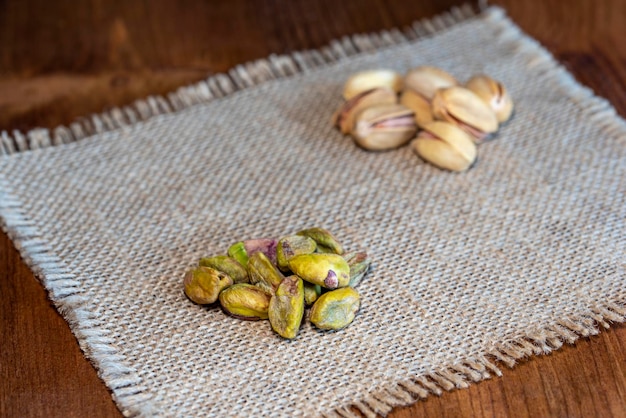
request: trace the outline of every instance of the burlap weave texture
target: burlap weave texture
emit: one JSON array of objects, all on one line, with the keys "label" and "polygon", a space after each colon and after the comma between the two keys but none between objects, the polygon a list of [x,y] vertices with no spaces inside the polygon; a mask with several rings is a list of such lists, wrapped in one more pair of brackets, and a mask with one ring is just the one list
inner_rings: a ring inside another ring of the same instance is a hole
[{"label": "burlap weave texture", "polygon": [[[520,32],[496,7],[474,17],[459,19],[416,41],[403,41],[307,67],[302,60],[299,73],[252,85],[221,97],[131,123],[73,143],[0,157],[0,213],[5,228],[48,290],[126,416],[350,416],[352,405],[366,415],[386,414],[392,407],[498,373],[494,360],[511,364],[521,356],[546,352],[595,331],[597,324],[625,320],[626,127],[608,104],[577,84],[540,46]],[[195,306],[182,294],[182,274],[202,256],[223,253],[231,243],[244,238],[279,237],[309,226],[322,226],[334,232],[348,249],[366,249],[375,263],[359,288],[363,305],[353,325],[337,333],[320,332],[306,323],[295,340],[285,341],[272,332],[267,321],[244,322],[224,315],[219,309]],[[480,146],[478,162],[462,175],[443,171],[421,162],[408,147],[385,153],[365,152],[331,126],[330,117],[340,102],[341,85],[354,71],[384,67],[402,72],[421,64],[438,65],[463,80],[482,71],[505,83],[516,103],[515,115],[491,141]]]}]

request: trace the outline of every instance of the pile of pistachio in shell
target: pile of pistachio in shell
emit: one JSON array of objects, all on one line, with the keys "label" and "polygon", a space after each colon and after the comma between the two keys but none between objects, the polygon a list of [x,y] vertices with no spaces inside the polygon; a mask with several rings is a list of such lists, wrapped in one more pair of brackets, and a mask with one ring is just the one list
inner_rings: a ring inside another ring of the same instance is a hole
[{"label": "pile of pistachio in shell", "polygon": [[342,133],[351,135],[357,144],[366,150],[381,151],[394,149],[409,143],[420,158],[436,166],[453,171],[463,171],[471,167],[477,157],[477,146],[497,131],[500,124],[508,120],[513,112],[513,102],[503,84],[483,74],[473,76],[463,84],[450,74],[440,68],[429,66],[421,66],[412,69],[403,76],[391,70],[375,70],[360,72],[351,76],[345,84],[343,94],[345,101],[334,114],[333,121]]},{"label": "pile of pistachio in shell", "polygon": [[284,338],[292,339],[296,337],[304,317],[305,307],[310,307],[309,320],[316,327],[323,330],[338,330],[346,327],[353,321],[360,306],[360,295],[355,289],[369,269],[370,261],[365,251],[345,252],[343,247],[329,231],[316,227],[303,230],[279,239],[255,239],[237,242],[230,246],[225,254],[200,259],[198,266],[186,272],[184,279],[184,292],[191,301],[203,305],[219,303],[224,312],[234,317],[246,320],[257,320],[268,319],[273,330]]}]

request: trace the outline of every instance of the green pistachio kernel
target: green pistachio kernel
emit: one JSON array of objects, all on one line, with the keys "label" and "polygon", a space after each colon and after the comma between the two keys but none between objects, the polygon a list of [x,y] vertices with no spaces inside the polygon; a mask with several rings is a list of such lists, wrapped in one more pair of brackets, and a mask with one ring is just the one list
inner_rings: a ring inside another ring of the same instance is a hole
[{"label": "green pistachio kernel", "polygon": [[209,304],[213,303],[217,300],[218,296],[223,289],[233,284],[232,278],[226,274],[213,268],[200,266],[194,269],[187,271],[183,280],[185,293],[189,299],[198,304]]},{"label": "green pistachio kernel", "polygon": [[299,231],[296,235],[301,235],[306,236],[314,240],[318,245],[320,252],[331,252],[340,255],[344,253],[344,249],[337,239],[327,230],[319,227],[313,227],[315,228],[310,228]]},{"label": "green pistachio kernel", "polygon": [[343,254],[344,260],[345,258],[350,268],[350,277],[349,286],[354,288],[359,284],[367,272],[371,263],[371,261],[368,257],[367,253],[363,251],[358,252],[352,252]]},{"label": "green pistachio kernel", "polygon": [[318,328],[325,330],[338,330],[347,326],[353,321],[360,306],[360,297],[357,291],[350,287],[343,288],[330,291],[321,295],[313,305],[310,312],[310,321]]},{"label": "green pistachio kernel", "polygon": [[296,276],[289,276],[285,278],[277,289],[275,295],[271,297],[269,308],[269,319],[273,330],[283,337],[290,339],[295,338],[300,327],[304,311],[304,289],[302,279]]},{"label": "green pistachio kernel", "polygon": [[304,281],[304,292],[305,306],[311,306],[317,299],[321,293],[321,286],[317,285]]},{"label": "green pistachio kernel", "polygon": [[313,253],[316,249],[317,245],[315,241],[309,237],[297,235],[293,235],[291,236],[283,237],[278,242],[276,251],[277,257],[277,266],[283,271],[288,271],[289,269],[288,260],[297,255]]},{"label": "green pistachio kernel", "polygon": [[248,264],[248,274],[250,279],[250,283],[254,284],[273,295],[284,278],[283,274],[278,269],[263,252],[256,252],[249,257]]},{"label": "green pistachio kernel", "polygon": [[233,258],[237,261],[244,267],[246,267],[248,262],[248,255],[244,243],[242,241],[233,244],[229,247],[227,252],[229,256]]},{"label": "green pistachio kernel", "polygon": [[246,283],[240,283],[233,285],[222,291],[219,295],[219,301],[224,311],[230,315],[241,319],[252,320],[267,319],[271,296],[261,289],[253,285]]},{"label": "green pistachio kernel", "polygon": [[247,271],[237,260],[229,256],[223,255],[216,256],[200,259],[199,265],[213,268],[227,274],[233,279],[234,283],[244,283],[249,282]]},{"label": "green pistachio kernel", "polygon": [[346,261],[342,256],[335,254],[325,254],[316,253],[312,254],[305,254],[295,256],[289,260],[289,266],[292,272],[300,277],[304,280],[321,286],[328,289],[333,289],[348,286],[350,278],[350,267]]}]

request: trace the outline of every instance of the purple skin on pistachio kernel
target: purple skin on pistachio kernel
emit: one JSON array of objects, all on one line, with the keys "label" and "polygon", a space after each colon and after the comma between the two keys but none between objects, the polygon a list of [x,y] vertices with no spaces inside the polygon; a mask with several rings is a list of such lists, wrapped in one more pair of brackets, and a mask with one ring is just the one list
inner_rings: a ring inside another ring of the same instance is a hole
[{"label": "purple skin on pistachio kernel", "polygon": [[324,283],[325,287],[329,288],[330,289],[335,289],[338,285],[338,281],[336,273],[332,270],[329,270],[329,271],[326,278],[325,277]]},{"label": "purple skin on pistachio kernel", "polygon": [[276,262],[276,249],[278,241],[274,239],[264,238],[259,239],[255,239],[249,240],[244,241],[244,246],[249,257],[256,252],[263,252],[270,260],[275,266]]}]

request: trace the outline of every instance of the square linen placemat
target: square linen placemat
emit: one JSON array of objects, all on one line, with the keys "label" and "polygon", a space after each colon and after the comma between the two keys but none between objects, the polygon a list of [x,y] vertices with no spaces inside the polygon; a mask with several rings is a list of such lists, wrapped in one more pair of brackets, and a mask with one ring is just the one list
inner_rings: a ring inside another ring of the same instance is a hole
[{"label": "square linen placemat", "polygon": [[[394,406],[498,374],[497,362],[511,365],[520,357],[547,352],[625,317],[626,126],[609,104],[578,84],[539,44],[521,32],[497,7],[475,15],[463,8],[414,25],[410,30],[344,38],[323,49],[259,61],[175,92],[166,98],[152,98],[52,132],[3,133],[0,162],[0,212],[3,227],[46,288],[125,416],[345,416],[386,414]],[[182,291],[182,274],[202,256],[223,253],[230,244],[243,238],[278,237],[314,225],[332,230],[349,249],[367,249],[374,263],[361,285],[362,307],[354,323],[340,332],[320,332],[306,323],[295,340],[287,341],[273,333],[266,321],[245,322],[188,302]],[[422,64],[438,65],[462,80],[481,71],[505,83],[516,104],[515,115],[491,141],[480,146],[478,163],[465,174],[449,173],[421,162],[408,147],[384,153],[365,152],[331,126],[328,120],[341,101],[340,90],[350,73],[382,67],[403,72]]]}]

